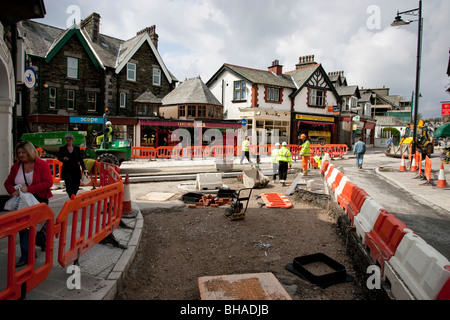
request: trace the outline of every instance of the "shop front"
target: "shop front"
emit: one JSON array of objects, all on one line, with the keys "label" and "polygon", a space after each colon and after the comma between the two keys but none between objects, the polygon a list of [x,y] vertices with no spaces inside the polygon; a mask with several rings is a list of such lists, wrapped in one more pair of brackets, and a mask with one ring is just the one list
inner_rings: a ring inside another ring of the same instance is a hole
[{"label": "shop front", "polygon": [[310,144],[319,144],[323,145],[328,144],[334,144],[338,143],[336,121],[336,117],[332,116],[326,116],[306,114],[299,113],[295,113],[293,118],[293,122],[292,143],[297,145],[301,144],[300,138],[301,134],[306,134],[310,140]]},{"label": "shop front", "polygon": [[[183,147],[190,146],[199,145],[198,139],[202,140],[201,145],[207,145],[211,143],[210,139],[217,139],[216,135],[221,135],[225,145],[227,136],[227,132],[233,131],[241,128],[241,124],[232,122],[214,122],[192,121],[148,120],[140,120],[135,129],[136,141],[135,146],[144,147],[152,147],[157,148],[163,146],[175,146],[181,142]],[[236,144],[237,139],[234,137],[234,144]],[[216,129],[210,131],[210,129]]]}]

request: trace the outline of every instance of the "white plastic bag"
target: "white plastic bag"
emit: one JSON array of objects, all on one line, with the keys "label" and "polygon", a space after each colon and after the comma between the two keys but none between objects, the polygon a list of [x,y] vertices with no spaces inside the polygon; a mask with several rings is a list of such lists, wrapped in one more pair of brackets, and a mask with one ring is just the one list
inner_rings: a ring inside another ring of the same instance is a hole
[{"label": "white plastic bag", "polygon": [[20,192],[20,197],[19,195],[20,200],[19,205],[17,210],[18,210],[29,207],[34,205],[39,204],[39,201],[35,198],[33,194],[27,192],[25,193],[19,190]]},{"label": "white plastic bag", "polygon": [[4,210],[13,211],[19,210],[18,209],[20,201],[20,197],[18,196],[14,196],[7,201],[4,206]]},{"label": "white plastic bag", "polygon": [[85,186],[89,184],[91,182],[91,178],[87,175],[86,174],[82,174],[81,181],[80,180],[81,185]]}]

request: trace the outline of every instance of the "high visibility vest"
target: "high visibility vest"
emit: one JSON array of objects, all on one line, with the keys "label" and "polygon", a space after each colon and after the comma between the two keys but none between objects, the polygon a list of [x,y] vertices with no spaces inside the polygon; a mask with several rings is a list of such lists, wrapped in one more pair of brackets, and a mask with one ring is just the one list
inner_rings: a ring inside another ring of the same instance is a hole
[{"label": "high visibility vest", "polygon": [[279,151],[278,155],[279,162],[285,161],[283,162],[289,162],[289,164],[292,164],[292,160],[291,153],[287,147],[282,147]]},{"label": "high visibility vest", "polygon": [[308,140],[303,143],[300,153],[300,157],[301,156],[309,157],[310,155],[310,142]]},{"label": "high visibility vest", "polygon": [[112,142],[112,131],[113,131],[112,127],[107,127],[107,131],[106,135],[107,139],[108,142]]},{"label": "high visibility vest", "polygon": [[279,161],[279,149],[273,149],[271,154],[272,156],[272,163],[278,163]]},{"label": "high visibility vest", "polygon": [[250,141],[248,140],[244,140],[242,146],[242,151],[249,151]]}]

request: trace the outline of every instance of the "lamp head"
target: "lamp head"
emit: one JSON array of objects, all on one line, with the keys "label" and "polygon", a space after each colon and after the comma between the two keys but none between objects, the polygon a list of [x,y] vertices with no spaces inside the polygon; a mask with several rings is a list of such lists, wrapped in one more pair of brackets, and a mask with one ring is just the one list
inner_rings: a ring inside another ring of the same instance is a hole
[{"label": "lamp head", "polygon": [[411,23],[411,21],[407,21],[403,20],[399,14],[400,13],[397,13],[397,17],[396,15],[394,22],[390,25],[396,27],[396,26],[400,26],[407,25]]}]

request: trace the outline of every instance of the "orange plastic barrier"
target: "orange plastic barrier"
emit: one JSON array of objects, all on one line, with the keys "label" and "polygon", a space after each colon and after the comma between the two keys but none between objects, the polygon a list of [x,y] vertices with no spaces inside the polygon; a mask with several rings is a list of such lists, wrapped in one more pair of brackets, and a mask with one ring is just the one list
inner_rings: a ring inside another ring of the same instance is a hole
[{"label": "orange plastic barrier", "polygon": [[345,185],[340,195],[337,197],[337,201],[341,208],[344,209],[353,225],[354,217],[359,213],[364,202],[369,195],[362,189],[351,182],[349,180]]},{"label": "orange plastic barrier", "polygon": [[37,156],[39,157],[43,157],[41,156],[47,153],[43,150],[43,149],[39,147],[40,148],[36,148]]},{"label": "orange plastic barrier", "polygon": [[427,156],[426,155],[425,162],[425,168],[424,173],[425,171],[425,176],[428,182],[432,181],[431,180],[432,163],[430,158]]},{"label": "orange plastic barrier", "polygon": [[328,161],[324,161],[326,162],[322,162],[321,166],[320,170],[321,168],[321,176],[324,177],[326,170],[327,172],[328,167],[330,164],[330,162]]},{"label": "orange plastic barrier", "polygon": [[132,147],[132,159],[152,159],[156,158],[157,155],[156,150],[154,147]]},{"label": "orange plastic barrier", "polygon": [[[39,204],[21,210],[8,213],[0,216],[0,239],[8,238],[7,279],[7,284],[5,289],[0,292],[0,300],[15,300],[20,298],[30,291],[46,279],[53,265],[53,239],[54,231],[52,227],[54,219],[54,212],[45,204]],[[28,265],[24,268],[18,271],[15,270],[16,251],[16,240],[18,236],[18,232],[28,228],[29,232],[29,241],[28,246],[29,250],[28,257]],[[37,225],[47,220],[45,261],[43,265],[36,269],[35,252],[35,237]]]},{"label": "orange plastic barrier", "polygon": [[384,262],[390,259],[394,255],[397,248],[406,232],[403,230],[408,228],[406,225],[393,215],[387,212],[380,212],[372,230],[366,235],[365,245],[369,250],[370,255],[374,261],[378,263],[380,266],[382,274],[384,273]]},{"label": "orange plastic barrier", "polygon": [[[97,189],[74,196],[68,201],[65,204],[57,217],[56,224],[61,226],[61,232],[59,236],[58,257],[58,262],[64,267],[78,259],[84,253],[90,249],[110,234],[118,227],[122,216],[122,211],[124,192],[123,184],[120,177],[113,178],[120,181]],[[68,222],[71,217],[72,228],[67,235]],[[111,174],[113,169],[109,168],[108,173],[100,173],[106,176]],[[67,239],[70,244],[68,250],[66,246]]]},{"label": "orange plastic barrier", "polygon": [[46,159],[48,158],[44,159],[48,164],[52,173],[53,183],[59,183],[61,180],[61,176],[62,164],[59,160],[55,159]]},{"label": "orange plastic barrier", "polygon": [[292,207],[292,204],[283,193],[264,193],[260,195],[262,196],[261,197],[268,208],[288,208]]},{"label": "orange plastic barrier", "polygon": [[334,192],[335,190],[339,185],[341,181],[344,176],[344,172],[343,174],[340,170],[337,174],[335,179],[333,183],[332,181],[330,188],[331,186],[332,191]]}]

